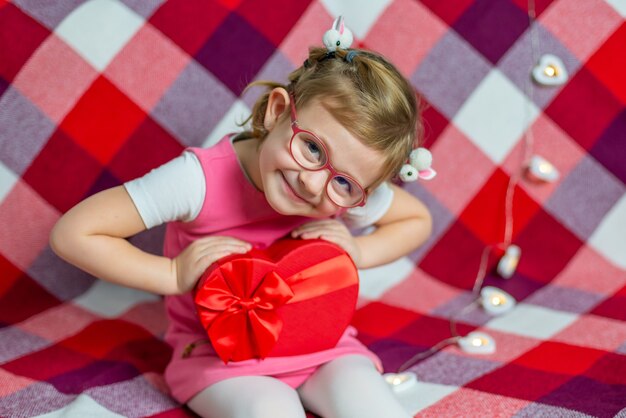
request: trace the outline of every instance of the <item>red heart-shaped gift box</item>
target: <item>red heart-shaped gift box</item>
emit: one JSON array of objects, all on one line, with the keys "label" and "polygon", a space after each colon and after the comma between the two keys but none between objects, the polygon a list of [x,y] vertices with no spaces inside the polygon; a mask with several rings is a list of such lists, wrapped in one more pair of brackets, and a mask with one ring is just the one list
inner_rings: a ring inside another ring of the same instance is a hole
[{"label": "red heart-shaped gift box", "polygon": [[287,356],[311,353],[335,347],[351,320],[355,309],[358,293],[358,272],[352,260],[345,251],[336,245],[322,240],[300,240],[286,239],[278,241],[266,249],[253,249],[247,253],[228,256],[211,265],[200,279],[197,286],[194,299],[200,319],[216,352],[224,362],[271,356]]}]

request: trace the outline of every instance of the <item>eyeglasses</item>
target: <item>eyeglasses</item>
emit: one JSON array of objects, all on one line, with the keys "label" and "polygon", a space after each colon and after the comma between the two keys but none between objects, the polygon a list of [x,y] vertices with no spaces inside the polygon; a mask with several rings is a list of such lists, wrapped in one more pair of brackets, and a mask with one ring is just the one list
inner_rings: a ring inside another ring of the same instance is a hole
[{"label": "eyeglasses", "polygon": [[366,194],[364,189],[355,179],[348,175],[337,171],[330,163],[329,151],[325,145],[315,134],[310,131],[302,129],[298,126],[294,98],[291,94],[291,125],[293,133],[289,147],[292,156],[298,165],[307,170],[312,171],[318,171],[326,169],[331,173],[326,183],[325,188],[326,194],[333,203],[340,207],[349,208],[364,205],[366,200]]}]

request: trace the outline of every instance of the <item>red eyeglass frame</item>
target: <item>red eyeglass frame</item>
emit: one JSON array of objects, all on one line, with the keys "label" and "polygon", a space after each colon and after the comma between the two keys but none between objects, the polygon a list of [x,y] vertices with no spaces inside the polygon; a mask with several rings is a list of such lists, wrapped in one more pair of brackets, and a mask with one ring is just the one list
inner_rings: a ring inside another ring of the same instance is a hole
[{"label": "red eyeglass frame", "polygon": [[[290,93],[291,122],[292,134],[289,145],[289,151],[293,159],[299,166],[308,171],[320,171],[326,169],[331,173],[326,182],[325,187],[326,196],[336,205],[340,207],[346,208],[361,207],[365,205],[367,196],[366,189],[362,187],[360,183],[353,177],[335,169],[330,162],[330,152],[322,140],[314,133],[309,130],[303,129],[298,125],[295,104],[295,97]],[[302,132],[305,133],[314,138],[318,145],[322,148],[326,158],[325,164],[320,167],[315,169],[304,166],[296,159],[292,150],[293,141],[297,134]],[[362,194],[361,200],[350,206],[345,206],[337,204],[332,198],[328,192],[328,186],[331,180],[337,176],[345,178],[349,180],[361,190]]]}]

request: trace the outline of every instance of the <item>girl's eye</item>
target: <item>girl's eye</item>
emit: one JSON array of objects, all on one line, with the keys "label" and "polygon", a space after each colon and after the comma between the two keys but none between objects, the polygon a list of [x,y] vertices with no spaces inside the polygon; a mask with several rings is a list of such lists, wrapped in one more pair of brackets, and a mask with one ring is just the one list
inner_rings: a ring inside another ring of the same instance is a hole
[{"label": "girl's eye", "polygon": [[353,191],[353,186],[351,182],[352,181],[350,181],[344,177],[340,176],[335,176],[333,179],[333,183],[336,185],[335,190],[341,194],[344,195],[351,195]]},{"label": "girl's eye", "polygon": [[316,161],[320,161],[321,152],[320,147],[315,142],[311,140],[307,140],[306,143],[307,150],[308,156],[312,159]]}]

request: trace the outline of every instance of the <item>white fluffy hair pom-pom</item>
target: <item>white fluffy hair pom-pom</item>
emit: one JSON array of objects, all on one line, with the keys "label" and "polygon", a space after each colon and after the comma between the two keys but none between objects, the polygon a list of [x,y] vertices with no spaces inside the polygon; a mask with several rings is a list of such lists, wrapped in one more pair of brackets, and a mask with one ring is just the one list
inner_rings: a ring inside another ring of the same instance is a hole
[{"label": "white fluffy hair pom-pom", "polygon": [[420,147],[412,151],[409,156],[410,164],[419,170],[426,170],[431,167],[432,163],[432,155],[430,151],[425,148]]},{"label": "white fluffy hair pom-pom", "polygon": [[401,168],[399,175],[400,179],[405,182],[412,182],[417,180],[419,176],[418,170],[416,168],[409,164],[404,164]]}]

